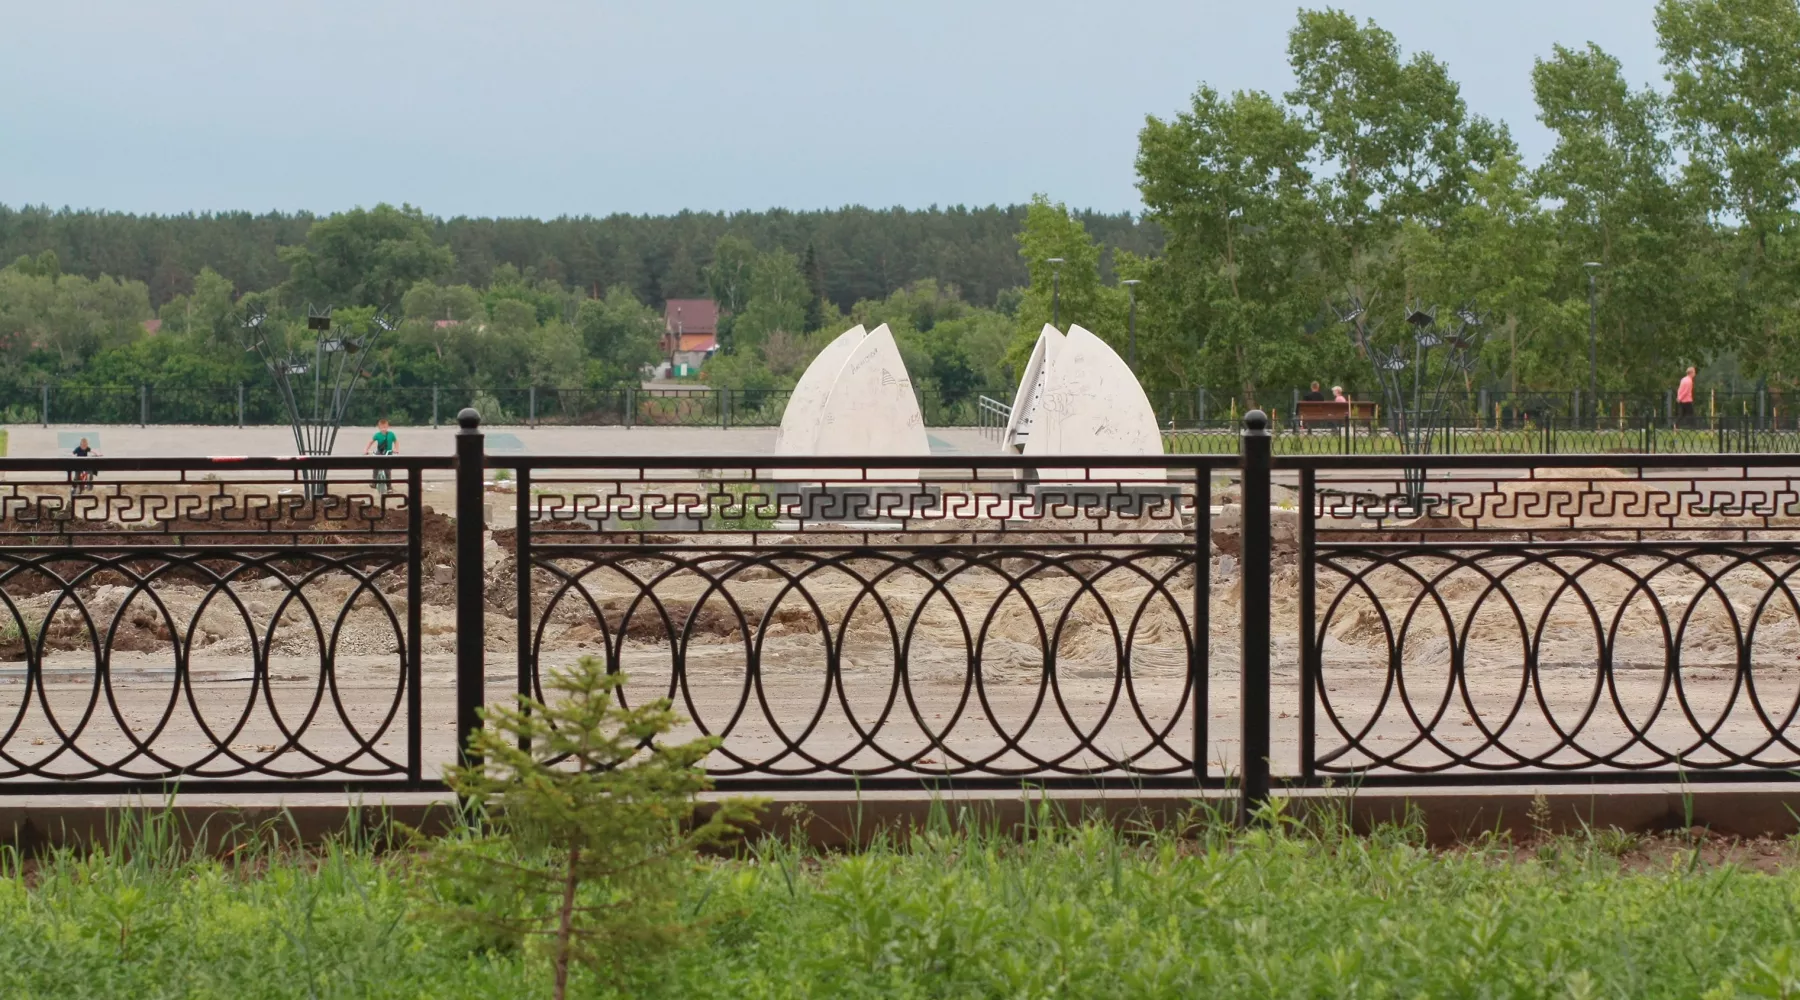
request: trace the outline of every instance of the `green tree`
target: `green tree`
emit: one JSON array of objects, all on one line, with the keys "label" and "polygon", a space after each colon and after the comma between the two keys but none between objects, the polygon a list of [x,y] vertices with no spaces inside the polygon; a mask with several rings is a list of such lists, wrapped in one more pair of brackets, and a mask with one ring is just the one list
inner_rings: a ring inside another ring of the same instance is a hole
[{"label": "green tree", "polygon": [[1292,384],[1345,364],[1345,342],[1337,332],[1304,334],[1331,290],[1315,252],[1326,236],[1322,209],[1314,199],[1307,163],[1316,140],[1304,121],[1263,92],[1237,93],[1228,98],[1202,86],[1187,111],[1166,122],[1151,118],[1140,134],[1139,184],[1150,218],[1167,233],[1167,249],[1162,261],[1131,261],[1132,272],[1144,280],[1140,319],[1140,369],[1153,385],[1234,385],[1249,405],[1270,382]]},{"label": "green tree", "polygon": [[805,332],[810,333],[819,330],[823,322],[824,292],[824,277],[814,244],[808,241],[802,259],[802,271],[808,285],[808,298],[805,315]]},{"label": "green tree", "polygon": [[793,335],[804,334],[809,293],[806,279],[795,256],[781,248],[756,257],[750,269],[748,292],[732,324],[732,336],[737,349],[753,348],[778,331]]},{"label": "green tree", "polygon": [[1403,60],[1395,36],[1373,23],[1335,9],[1302,12],[1289,36],[1288,55],[1297,86],[1286,95],[1317,140],[1318,198],[1335,237],[1322,247],[1325,267],[1335,273],[1336,283],[1370,299],[1384,283],[1389,294],[1407,295],[1403,280],[1376,272],[1392,258],[1386,253],[1406,222],[1443,223],[1468,199],[1470,173],[1491,166],[1495,157],[1512,149],[1504,128],[1469,113],[1446,66],[1425,52]]},{"label": "green tree", "polygon": [[163,333],[184,335],[209,344],[234,344],[238,338],[237,328],[240,318],[235,299],[235,289],[230,281],[209,267],[203,267],[195,279],[192,292],[174,297],[159,310]]},{"label": "green tree", "polygon": [[635,383],[639,378],[641,368],[658,360],[658,341],[665,329],[657,312],[638,301],[628,287],[622,284],[608,288],[605,298],[584,300],[576,313],[574,330],[592,363],[589,383],[609,386]]},{"label": "green tree", "polygon": [[[1101,247],[1088,233],[1082,221],[1071,215],[1062,203],[1052,203],[1046,195],[1035,194],[1018,237],[1019,250],[1031,279],[1016,310],[1014,335],[1006,357],[1016,373],[1023,370],[1042,328],[1056,318],[1061,329],[1078,324],[1119,347],[1124,337],[1125,296],[1123,290],[1102,285],[1100,271]],[[1064,262],[1058,266],[1049,262],[1058,257]]]},{"label": "green tree", "polygon": [[281,248],[280,257],[289,267],[290,301],[309,301],[316,305],[398,307],[406,291],[422,280],[435,280],[451,272],[456,260],[451,249],[432,240],[432,221],[408,204],[399,208],[383,203],[371,210],[357,209],[333,215],[311,225],[304,245]]},{"label": "green tree", "polygon": [[615,980],[634,964],[680,943],[684,927],[677,907],[683,867],[692,865],[697,849],[722,842],[752,820],[758,803],[739,799],[722,800],[704,821],[691,823],[698,794],[712,785],[699,763],[719,744],[716,737],[674,745],[661,740],[680,722],[666,698],[628,708],[618,696],[627,679],[597,657],[584,657],[574,668],[552,671],[544,686],[551,697],[542,702],[520,695],[517,706],[488,709],[468,748],[482,763],[449,770],[449,785],[487,815],[487,831],[428,844],[425,869],[431,878],[433,913],[486,936],[541,951],[551,964],[555,1000],[565,997],[571,968],[582,963]]},{"label": "green tree", "polygon": [[1604,389],[1648,393],[1669,387],[1680,369],[1728,347],[1731,280],[1717,266],[1718,236],[1705,225],[1706,199],[1677,175],[1670,117],[1664,99],[1652,90],[1630,88],[1616,59],[1592,44],[1579,50],[1557,46],[1551,58],[1537,62],[1531,78],[1542,121],[1556,137],[1555,146],[1533,176],[1533,193],[1551,205],[1552,232],[1542,235],[1550,268],[1539,335],[1514,336],[1510,347],[1523,339],[1525,347],[1508,361],[1514,383],[1564,387],[1586,384],[1566,361],[1585,356],[1588,262],[1600,263],[1596,276],[1600,383]]},{"label": "green tree", "polygon": [[712,262],[704,269],[704,278],[709,295],[718,305],[721,315],[718,328],[718,342],[722,353],[733,353],[735,349],[735,317],[745,306],[750,296],[752,275],[759,254],[754,245],[742,237],[726,235],[718,238],[712,249]]},{"label": "green tree", "polygon": [[4,352],[15,377],[26,374],[23,370],[39,364],[49,372],[78,370],[100,353],[121,348],[144,336],[143,322],[151,316],[147,287],[136,281],[121,282],[105,276],[95,279],[59,273],[51,265],[54,255],[48,260],[33,257],[0,271],[0,330],[4,335]]},{"label": "green tree", "polygon": [[1800,249],[1796,249],[1796,186],[1800,184],[1800,91],[1800,9],[1790,0],[1659,0],[1655,19],[1670,91],[1670,107],[1684,143],[1691,181],[1704,193],[1724,236],[1724,252],[1731,271],[1738,275],[1739,350],[1747,369],[1784,385],[1800,384],[1800,322],[1795,293],[1800,284]]}]

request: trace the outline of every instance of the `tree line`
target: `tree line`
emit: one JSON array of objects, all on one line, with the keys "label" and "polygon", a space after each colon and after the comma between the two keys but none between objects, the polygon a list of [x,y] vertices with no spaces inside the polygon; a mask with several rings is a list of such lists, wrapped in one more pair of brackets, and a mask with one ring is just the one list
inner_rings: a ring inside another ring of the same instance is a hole
[{"label": "tree line", "polygon": [[[823,295],[844,310],[927,277],[957,287],[968,301],[990,307],[1001,292],[1024,284],[1027,275],[1015,241],[1027,208],[1015,205],[882,210],[854,206],[825,211],[685,212],[669,216],[566,217],[549,220],[518,218],[423,217],[432,240],[454,254],[446,282],[486,286],[497,268],[510,268],[527,280],[548,280],[595,295],[622,284],[641,301],[658,307],[668,298],[702,296],[718,240],[729,235],[762,250],[783,249],[798,256],[811,248]],[[93,280],[105,276],[144,284],[153,309],[193,289],[201,270],[209,268],[242,290],[261,290],[281,285],[291,274],[282,249],[302,244],[322,215],[232,212],[160,215],[0,205],[0,262],[54,251],[63,272]],[[1082,222],[1101,242],[1146,254],[1160,248],[1160,234],[1126,213],[1079,212]]]}]

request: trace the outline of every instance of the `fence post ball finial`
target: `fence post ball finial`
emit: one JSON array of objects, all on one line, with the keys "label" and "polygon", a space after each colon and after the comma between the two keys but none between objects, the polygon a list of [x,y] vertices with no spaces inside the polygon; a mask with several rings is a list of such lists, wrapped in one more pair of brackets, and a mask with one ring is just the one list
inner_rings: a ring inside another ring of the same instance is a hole
[{"label": "fence post ball finial", "polygon": [[1259,409],[1253,409],[1244,414],[1244,428],[1246,433],[1257,434],[1267,433],[1269,426],[1269,419],[1265,412]]},{"label": "fence post ball finial", "polygon": [[473,430],[480,426],[480,417],[478,411],[471,407],[465,407],[457,414],[457,420],[460,427],[465,430]]}]

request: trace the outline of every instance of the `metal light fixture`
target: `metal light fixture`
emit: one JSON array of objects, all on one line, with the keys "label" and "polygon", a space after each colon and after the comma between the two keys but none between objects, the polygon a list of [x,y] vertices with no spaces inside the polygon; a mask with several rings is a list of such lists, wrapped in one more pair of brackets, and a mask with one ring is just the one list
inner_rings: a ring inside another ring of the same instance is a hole
[{"label": "metal light fixture", "polygon": [[[331,455],[337,433],[345,418],[356,384],[369,374],[360,360],[352,360],[373,350],[382,335],[396,328],[396,323],[384,315],[375,316],[366,335],[346,336],[353,331],[342,330],[332,337],[332,307],[319,310],[308,304],[305,311],[306,329],[314,335],[309,346],[289,342],[294,326],[280,322],[269,323],[266,313],[260,310],[245,317],[243,323],[249,350],[259,353],[291,420],[298,452],[303,456]],[[305,470],[306,496],[317,498],[326,494],[324,470]],[[310,346],[314,355],[309,362],[300,352]],[[310,375],[310,387],[296,381]]]},{"label": "metal light fixture", "polygon": [[1141,283],[1141,279],[1124,279],[1119,283],[1127,287],[1130,297],[1128,348],[1128,366],[1135,372],[1136,337],[1135,330],[1136,305],[1135,298],[1135,287]]},{"label": "metal light fixture", "polygon": [[1060,328],[1059,310],[1060,266],[1066,261],[1062,258],[1058,257],[1046,258],[1046,263],[1051,264],[1053,269],[1053,315],[1052,326]]},{"label": "metal light fixture", "polygon": [[1597,382],[1596,298],[1596,273],[1603,265],[1599,262],[1586,262],[1583,266],[1586,271],[1588,279],[1589,323],[1589,405],[1595,407],[1595,427],[1600,420],[1598,405]]}]

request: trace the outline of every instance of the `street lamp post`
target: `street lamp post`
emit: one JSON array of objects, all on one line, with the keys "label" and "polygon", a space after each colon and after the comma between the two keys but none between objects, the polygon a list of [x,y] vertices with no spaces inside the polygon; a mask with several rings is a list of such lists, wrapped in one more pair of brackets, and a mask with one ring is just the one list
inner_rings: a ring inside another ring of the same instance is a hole
[{"label": "street lamp post", "polygon": [[1584,264],[1588,277],[1589,319],[1589,388],[1590,406],[1596,407],[1595,427],[1598,428],[1599,412],[1598,407],[1596,363],[1596,272],[1603,265],[1598,262],[1588,262]]},{"label": "street lamp post", "polygon": [[1140,279],[1125,279],[1120,282],[1127,287],[1130,299],[1128,346],[1128,365],[1135,374],[1135,361],[1136,347],[1135,324],[1136,311],[1135,296],[1135,287],[1140,283]]},{"label": "street lamp post", "polygon": [[1064,258],[1054,257],[1045,261],[1053,266],[1053,317],[1052,326],[1060,329],[1059,308],[1060,266],[1064,263]]}]

